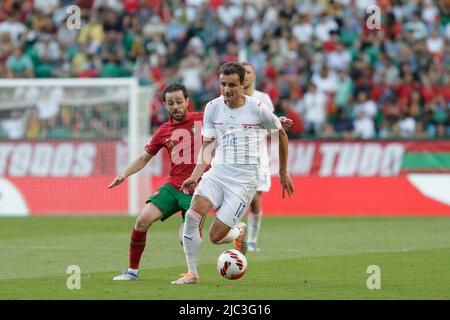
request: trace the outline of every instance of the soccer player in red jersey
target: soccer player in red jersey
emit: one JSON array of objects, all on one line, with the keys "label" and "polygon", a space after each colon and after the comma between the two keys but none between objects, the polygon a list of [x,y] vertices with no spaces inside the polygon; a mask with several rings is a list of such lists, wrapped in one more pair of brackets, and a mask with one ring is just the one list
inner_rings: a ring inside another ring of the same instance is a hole
[{"label": "soccer player in red jersey", "polygon": [[181,84],[173,84],[166,87],[163,92],[164,105],[170,117],[169,121],[163,124],[158,128],[150,142],[145,146],[145,150],[123,173],[118,175],[107,187],[112,188],[120,184],[129,176],[144,168],[147,163],[163,148],[167,149],[171,157],[171,169],[166,182],[149,198],[137,217],[131,236],[129,255],[130,264],[128,269],[123,274],[116,276],[113,280],[137,280],[140,259],[145,247],[147,231],[154,222],[158,220],[163,221],[181,210],[183,218],[190,205],[192,195],[188,195],[179,190],[184,180],[190,176],[195,166],[198,151],[202,143],[201,129],[203,117],[203,112],[188,112],[187,108],[189,101],[186,88]]}]

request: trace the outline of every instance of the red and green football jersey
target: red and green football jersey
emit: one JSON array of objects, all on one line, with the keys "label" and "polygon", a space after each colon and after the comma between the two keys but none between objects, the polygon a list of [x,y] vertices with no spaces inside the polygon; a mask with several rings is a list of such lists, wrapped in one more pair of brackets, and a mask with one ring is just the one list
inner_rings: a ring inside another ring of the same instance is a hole
[{"label": "red and green football jersey", "polygon": [[183,123],[177,123],[172,119],[160,126],[156,131],[150,142],[145,146],[145,150],[152,155],[156,155],[161,148],[165,148],[168,151],[171,158],[171,169],[168,177],[165,183],[179,189],[184,181],[190,176],[194,169],[196,164],[198,153],[202,144],[202,136],[201,132],[203,120],[203,113],[199,112],[187,112]]}]

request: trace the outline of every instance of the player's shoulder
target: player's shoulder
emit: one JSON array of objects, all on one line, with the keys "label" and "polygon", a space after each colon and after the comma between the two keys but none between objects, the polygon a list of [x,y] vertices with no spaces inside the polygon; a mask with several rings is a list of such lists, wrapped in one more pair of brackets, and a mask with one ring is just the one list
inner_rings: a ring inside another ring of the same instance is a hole
[{"label": "player's shoulder", "polygon": [[250,96],[245,96],[247,97],[247,101],[246,101],[249,106],[254,109],[267,108],[267,106],[260,100],[254,97]]},{"label": "player's shoulder", "polygon": [[215,107],[222,105],[224,102],[223,96],[219,96],[209,101],[206,105],[206,107],[214,108]]},{"label": "player's shoulder", "polygon": [[171,127],[170,126],[168,121],[163,123],[162,123],[156,130],[154,134],[154,135],[158,134],[162,134],[169,131]]},{"label": "player's shoulder", "polygon": [[197,120],[202,120],[203,118],[204,113],[202,112],[193,112],[192,114],[192,118],[194,121]]},{"label": "player's shoulder", "polygon": [[223,106],[224,102],[223,96],[220,96],[216,98],[211,100],[206,104],[205,108],[204,113],[215,114],[217,113],[219,109]]},{"label": "player's shoulder", "polygon": [[253,97],[261,101],[266,104],[269,109],[269,110],[273,112],[274,106],[273,108],[273,103],[271,98],[267,93],[257,90],[254,91]]},{"label": "player's shoulder", "polygon": [[258,97],[270,98],[270,96],[266,93],[262,91],[258,90],[256,90],[255,89],[254,94],[253,96],[256,97],[260,96]]}]

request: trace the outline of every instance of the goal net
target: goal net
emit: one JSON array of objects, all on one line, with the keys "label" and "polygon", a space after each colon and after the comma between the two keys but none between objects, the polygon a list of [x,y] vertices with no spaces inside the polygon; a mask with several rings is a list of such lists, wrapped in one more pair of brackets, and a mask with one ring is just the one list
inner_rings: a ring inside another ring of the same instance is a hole
[{"label": "goal net", "polygon": [[149,106],[154,90],[150,87],[139,87],[135,79],[121,78],[114,79],[0,79],[0,215],[57,214],[137,214],[140,207],[151,192],[151,166],[138,174],[133,175],[120,185],[112,189],[107,189],[107,185],[137,157],[142,153],[144,145],[148,142],[150,129],[150,110]]}]

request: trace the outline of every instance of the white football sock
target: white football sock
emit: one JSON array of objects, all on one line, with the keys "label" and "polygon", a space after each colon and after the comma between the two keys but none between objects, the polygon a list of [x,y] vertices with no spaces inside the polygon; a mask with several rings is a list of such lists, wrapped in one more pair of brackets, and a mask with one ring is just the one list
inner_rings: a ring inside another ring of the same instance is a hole
[{"label": "white football sock", "polygon": [[241,230],[235,226],[234,227],[230,229],[226,236],[224,238],[217,242],[217,244],[229,243],[236,239],[238,236],[239,238],[240,232]]},{"label": "white football sock", "polygon": [[248,238],[247,242],[253,243],[257,243],[258,236],[261,225],[262,217],[262,211],[256,214],[252,212],[250,214],[248,217]]},{"label": "white football sock", "polygon": [[199,227],[200,222],[202,217],[196,212],[190,209],[189,209],[186,214],[185,224],[184,225],[182,241],[183,241],[183,247],[185,254],[189,272],[198,275],[198,271],[197,269],[200,253],[201,244],[202,240],[200,236]]},{"label": "white football sock", "polygon": [[128,268],[128,271],[137,275],[138,273],[138,269],[136,269]]}]

